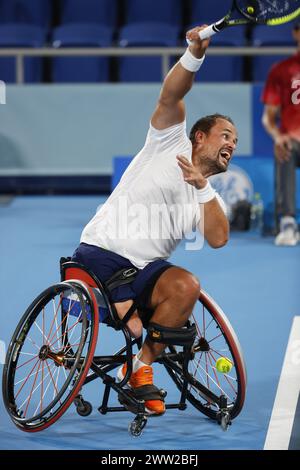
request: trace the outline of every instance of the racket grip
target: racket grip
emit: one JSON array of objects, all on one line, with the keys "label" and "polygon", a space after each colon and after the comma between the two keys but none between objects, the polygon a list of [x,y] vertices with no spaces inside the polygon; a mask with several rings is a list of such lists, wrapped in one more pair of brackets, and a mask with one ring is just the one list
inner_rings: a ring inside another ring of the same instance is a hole
[{"label": "racket grip", "polygon": [[[209,26],[208,26],[199,32],[199,36],[202,41],[211,37],[215,34],[220,31],[219,26],[220,25],[222,25],[224,21],[224,18],[216,23],[212,24]],[[192,45],[193,42],[187,39],[186,38],[188,45]]]},{"label": "racket grip", "polygon": [[214,28],[215,24],[214,24],[205,28],[199,32],[199,36],[201,40],[207,39],[211,37],[218,32]]}]

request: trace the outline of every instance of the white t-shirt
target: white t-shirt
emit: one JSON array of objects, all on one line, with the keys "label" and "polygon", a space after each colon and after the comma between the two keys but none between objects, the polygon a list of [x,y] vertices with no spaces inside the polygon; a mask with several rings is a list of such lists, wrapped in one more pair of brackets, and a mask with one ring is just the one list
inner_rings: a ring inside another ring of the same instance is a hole
[{"label": "white t-shirt", "polygon": [[192,151],[192,145],[186,133],[186,121],[163,130],[157,130],[151,125],[143,148],[135,157],[123,175],[118,185],[102,207],[84,229],[81,238],[81,242],[101,247],[114,252],[130,260],[132,264],[141,270],[149,263],[159,259],[167,259],[182,239],[188,234],[195,231],[200,221],[200,207],[196,197],[197,190],[192,186],[184,181],[182,172],[178,165],[176,156],[181,154],[191,161]]}]

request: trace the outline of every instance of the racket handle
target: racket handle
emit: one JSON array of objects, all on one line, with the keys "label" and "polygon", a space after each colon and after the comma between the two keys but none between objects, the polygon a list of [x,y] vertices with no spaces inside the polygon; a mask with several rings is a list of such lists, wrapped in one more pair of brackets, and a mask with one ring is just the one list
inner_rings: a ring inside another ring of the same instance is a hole
[{"label": "racket handle", "polygon": [[[224,24],[224,18],[219,21],[215,23],[208,26],[199,32],[199,36],[202,41],[211,37],[222,29],[219,26]],[[187,41],[188,45],[192,45],[193,43],[194,42],[187,39]]]},{"label": "racket handle", "polygon": [[215,28],[214,30],[215,24],[213,24],[205,28],[199,32],[199,36],[201,40],[207,39],[211,37],[218,32]]}]

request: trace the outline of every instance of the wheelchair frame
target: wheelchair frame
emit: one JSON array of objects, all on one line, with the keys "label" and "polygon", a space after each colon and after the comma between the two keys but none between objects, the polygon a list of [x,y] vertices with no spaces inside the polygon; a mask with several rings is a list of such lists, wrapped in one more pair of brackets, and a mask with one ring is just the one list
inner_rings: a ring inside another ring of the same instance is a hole
[{"label": "wheelchair frame", "polygon": [[[104,323],[118,331],[122,331],[126,344],[112,356],[93,356],[86,367],[86,372],[77,385],[76,394],[61,413],[57,413],[59,418],[73,402],[79,415],[88,416],[92,410],[92,405],[83,398],[81,391],[83,386],[95,380],[100,378],[105,386],[101,405],[97,410],[102,414],[114,412],[130,411],[136,416],[129,426],[129,432],[134,436],[140,436],[149,416],[146,412],[144,401],[136,399],[131,389],[126,387],[132,372],[132,354],[134,345],[141,349],[142,343],[142,338],[132,339],[127,327],[119,318],[110,297],[110,292],[89,269],[67,258],[62,258],[60,266],[61,270],[61,286],[72,286],[77,290],[85,289],[94,314],[98,306],[93,289],[99,289],[102,295],[108,310],[108,316]],[[224,313],[205,292],[201,291],[199,299],[219,326],[221,332],[230,348],[236,366],[238,388],[236,400],[237,404],[229,407],[225,393],[218,396],[207,387],[194,378],[189,371],[189,364],[197,352],[209,351],[209,345],[202,336],[196,347],[184,346],[182,351],[177,351],[176,346],[168,345],[168,352],[164,352],[156,361],[164,366],[169,375],[175,383],[180,392],[179,402],[166,404],[166,409],[186,410],[188,401],[203,413],[220,424],[226,431],[232,420],[240,413],[245,399],[246,381],[246,371],[241,350],[237,338]],[[8,352],[3,374],[3,393],[5,405],[15,424],[24,431],[35,432],[44,429],[54,423],[58,418],[50,420],[37,428],[19,425],[21,420],[16,418],[17,410],[12,407],[12,400],[8,398],[9,394],[7,390],[11,378],[9,377],[10,357],[13,353],[14,341],[18,342],[18,336],[16,332]],[[117,382],[115,377],[111,376],[110,372],[126,362],[127,370],[122,382]],[[115,391],[118,395],[121,406],[109,406],[109,402],[111,390]],[[207,408],[192,394],[195,389],[200,397],[208,403],[212,403],[217,407],[218,411]],[[76,360],[64,357],[59,365],[65,365],[63,361],[67,361],[70,368]],[[75,365],[80,371],[85,358],[80,358]],[[26,316],[36,304],[35,300],[20,322],[19,327]],[[57,355],[48,355],[58,363]],[[161,390],[162,397],[166,397],[166,392]],[[47,346],[43,345],[41,350]]]}]

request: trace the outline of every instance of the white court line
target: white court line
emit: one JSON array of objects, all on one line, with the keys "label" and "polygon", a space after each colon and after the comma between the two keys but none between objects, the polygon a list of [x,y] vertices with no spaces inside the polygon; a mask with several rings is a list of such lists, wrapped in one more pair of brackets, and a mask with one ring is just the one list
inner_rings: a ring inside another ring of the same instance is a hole
[{"label": "white court line", "polygon": [[284,361],[272,413],[264,447],[264,450],[288,450],[291,437],[299,394],[300,386],[300,317],[294,317]]}]

